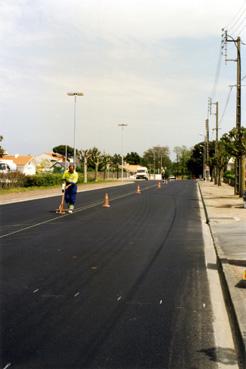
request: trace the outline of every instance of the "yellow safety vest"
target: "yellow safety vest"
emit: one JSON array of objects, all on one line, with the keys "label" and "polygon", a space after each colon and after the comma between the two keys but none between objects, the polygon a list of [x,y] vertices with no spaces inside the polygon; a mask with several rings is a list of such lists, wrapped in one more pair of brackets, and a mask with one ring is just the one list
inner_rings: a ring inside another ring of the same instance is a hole
[{"label": "yellow safety vest", "polygon": [[71,173],[67,170],[66,170],[63,175],[63,179],[67,182],[69,183],[73,183],[76,184],[78,180],[78,174],[75,170],[73,173]]}]

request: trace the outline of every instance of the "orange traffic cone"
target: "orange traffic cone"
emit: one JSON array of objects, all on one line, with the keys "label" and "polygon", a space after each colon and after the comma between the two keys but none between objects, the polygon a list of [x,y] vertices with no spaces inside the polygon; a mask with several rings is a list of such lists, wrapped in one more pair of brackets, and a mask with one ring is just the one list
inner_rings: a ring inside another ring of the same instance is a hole
[{"label": "orange traffic cone", "polygon": [[246,269],[243,273],[243,280],[246,281]]},{"label": "orange traffic cone", "polygon": [[140,184],[139,186],[138,184],[136,192],[137,194],[141,194]]},{"label": "orange traffic cone", "polygon": [[161,187],[161,182],[158,182],[157,186],[159,190]]},{"label": "orange traffic cone", "polygon": [[108,193],[105,193],[103,207],[105,208],[109,208],[110,206],[109,202],[109,198]]}]

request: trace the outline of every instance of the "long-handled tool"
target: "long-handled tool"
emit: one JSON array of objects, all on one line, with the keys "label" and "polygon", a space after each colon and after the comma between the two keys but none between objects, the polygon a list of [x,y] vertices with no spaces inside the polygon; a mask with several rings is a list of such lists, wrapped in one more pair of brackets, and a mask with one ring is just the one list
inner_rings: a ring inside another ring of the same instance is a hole
[{"label": "long-handled tool", "polygon": [[58,209],[56,209],[56,213],[61,214],[65,214],[64,202],[65,196],[65,188],[62,192],[62,195],[61,202]]}]

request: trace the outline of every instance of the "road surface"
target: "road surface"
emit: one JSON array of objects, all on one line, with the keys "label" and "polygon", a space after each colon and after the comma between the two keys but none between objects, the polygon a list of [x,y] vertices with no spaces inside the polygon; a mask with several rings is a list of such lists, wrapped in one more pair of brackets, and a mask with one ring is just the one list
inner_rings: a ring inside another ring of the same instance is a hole
[{"label": "road surface", "polygon": [[125,369],[139,368],[160,369],[217,369],[215,353],[216,349],[212,322],[213,320],[204,252],[204,244],[196,184],[192,181],[174,181],[158,189],[155,181],[140,182],[142,193],[137,195],[135,184],[107,189],[109,194],[111,207],[106,209],[102,207],[105,190],[78,193],[76,213],[59,217],[54,211],[59,203],[59,198],[36,200],[1,206],[0,262],[1,267],[1,368],[32,369],[80,369],[84,368]]}]

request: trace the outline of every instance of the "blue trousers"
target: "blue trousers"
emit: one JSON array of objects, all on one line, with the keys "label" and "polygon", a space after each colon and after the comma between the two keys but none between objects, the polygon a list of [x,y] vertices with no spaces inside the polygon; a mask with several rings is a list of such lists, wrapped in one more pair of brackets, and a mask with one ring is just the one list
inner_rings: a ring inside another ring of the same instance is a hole
[{"label": "blue trousers", "polygon": [[67,187],[69,188],[65,190],[65,199],[66,203],[70,205],[74,205],[76,200],[77,189],[77,185],[75,184],[71,184],[71,186]]}]

